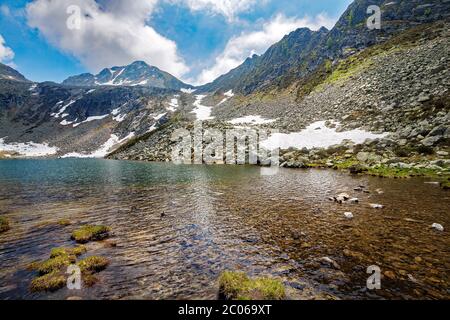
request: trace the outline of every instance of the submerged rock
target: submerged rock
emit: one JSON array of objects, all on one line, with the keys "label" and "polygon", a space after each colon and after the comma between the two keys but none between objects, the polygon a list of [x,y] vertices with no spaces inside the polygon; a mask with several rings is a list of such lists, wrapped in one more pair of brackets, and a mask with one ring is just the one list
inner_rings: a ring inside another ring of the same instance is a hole
[{"label": "submerged rock", "polygon": [[342,193],[338,195],[334,198],[335,201],[339,203],[343,203],[343,202],[348,200],[351,197],[346,193]]},{"label": "submerged rock", "polygon": [[340,270],[341,267],[340,266],[337,262],[332,259],[328,257],[323,257],[319,259],[320,262],[326,265],[333,267],[335,269]]},{"label": "submerged rock", "polygon": [[345,212],[344,214],[345,218],[349,219],[353,219],[354,217],[353,213],[349,212]]},{"label": "submerged rock", "polygon": [[444,227],[440,224],[436,223],[433,223],[431,227],[436,230],[442,232],[444,231]]}]

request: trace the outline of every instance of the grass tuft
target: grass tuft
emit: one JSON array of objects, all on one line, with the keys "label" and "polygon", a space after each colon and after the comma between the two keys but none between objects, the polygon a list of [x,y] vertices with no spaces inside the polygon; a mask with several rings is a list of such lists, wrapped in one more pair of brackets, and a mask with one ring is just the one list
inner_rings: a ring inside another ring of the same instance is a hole
[{"label": "grass tuft", "polygon": [[79,243],[87,243],[91,241],[98,241],[103,240],[109,237],[110,228],[105,226],[99,226],[87,225],[75,230],[72,234],[72,240],[74,240]]},{"label": "grass tuft", "polygon": [[250,279],[245,273],[225,271],[221,275],[219,280],[220,292],[221,297],[227,300],[281,300],[285,298],[285,289],[282,283],[278,280],[265,277]]}]

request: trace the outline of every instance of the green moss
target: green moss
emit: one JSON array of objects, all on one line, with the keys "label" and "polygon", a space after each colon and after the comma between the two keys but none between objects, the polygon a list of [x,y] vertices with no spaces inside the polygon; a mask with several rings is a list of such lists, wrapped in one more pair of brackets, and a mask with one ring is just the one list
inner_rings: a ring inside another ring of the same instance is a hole
[{"label": "green moss", "polygon": [[71,225],[71,224],[70,220],[66,219],[62,219],[57,222],[60,226],[67,226]]},{"label": "green moss", "polygon": [[446,190],[450,190],[450,181],[442,181],[444,182],[440,182],[442,183],[440,184],[443,189]]},{"label": "green moss", "polygon": [[10,230],[10,225],[9,220],[3,217],[0,217],[0,233],[6,232],[6,231]]},{"label": "green moss", "polygon": [[74,248],[63,248],[65,247],[56,248],[52,249],[51,252],[50,258],[54,258],[64,256],[75,256],[77,257],[87,252],[86,246],[81,245]]},{"label": "green moss", "polygon": [[59,271],[63,268],[68,266],[76,262],[76,257],[73,255],[62,255],[64,256],[59,256],[52,258],[49,259],[39,264],[37,270],[41,276],[42,275],[49,274],[54,272]]},{"label": "green moss", "polygon": [[412,168],[393,168],[382,165],[377,166],[368,169],[368,174],[374,176],[389,178],[400,178],[423,177],[427,177],[434,178],[439,177],[435,170],[423,168],[424,169]]},{"label": "green moss", "polygon": [[78,265],[83,273],[99,272],[104,270],[109,264],[109,262],[107,258],[96,256],[92,256],[82,260],[78,263]]},{"label": "green moss", "polygon": [[227,271],[222,273],[219,280],[220,294],[225,300],[281,300],[285,298],[285,289],[282,283],[278,280],[270,278],[260,278],[250,279],[245,273],[239,272],[233,272]]},{"label": "green moss", "polygon": [[66,278],[61,274],[57,272],[53,272],[36,278],[31,282],[30,289],[32,292],[49,291],[53,292],[64,287],[66,284]]},{"label": "green moss", "polygon": [[103,226],[99,225],[101,226],[86,225],[79,229],[75,230],[72,234],[72,239],[79,243],[86,243],[90,241],[98,241],[103,240],[109,237],[110,228]]},{"label": "green moss", "polygon": [[336,163],[335,164],[334,168],[339,170],[343,170],[351,168],[351,167],[359,164],[359,161],[353,158],[348,159],[342,160]]}]

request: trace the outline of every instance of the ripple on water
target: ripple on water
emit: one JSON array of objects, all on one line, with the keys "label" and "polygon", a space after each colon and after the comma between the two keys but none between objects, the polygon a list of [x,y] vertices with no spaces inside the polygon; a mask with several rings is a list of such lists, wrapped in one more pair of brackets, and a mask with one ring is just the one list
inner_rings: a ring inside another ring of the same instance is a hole
[{"label": "ripple on water", "polygon": [[[293,298],[327,297],[368,299],[373,298],[449,298],[449,239],[447,233],[440,233],[428,228],[434,221],[449,226],[448,208],[450,203],[448,192],[424,184],[422,179],[388,180],[369,177],[354,177],[334,171],[322,170],[282,170],[274,177],[260,176],[257,167],[189,167],[154,164],[92,160],[0,161],[0,211],[13,222],[13,230],[0,235],[0,298],[65,298],[74,294],[64,289],[52,294],[30,294],[27,289],[34,274],[25,269],[30,262],[46,258],[52,247],[71,245],[70,232],[82,223],[111,225],[117,247],[94,244],[89,246],[89,253],[110,257],[111,265],[99,275],[100,282],[92,288],[82,290],[78,295],[88,298],[119,299],[141,298],[152,299],[198,299],[215,298],[217,294],[217,276],[224,270],[242,270],[254,275],[269,275],[281,277],[290,288]],[[378,264],[386,275],[382,282],[383,289],[375,292],[365,290],[367,266]],[[345,191],[360,199],[360,203],[338,205],[327,198]],[[329,257],[339,265],[338,270],[323,262],[323,257]],[[372,193],[357,193],[353,188],[362,184]],[[382,210],[370,209],[368,203],[380,203],[386,207]],[[69,219],[73,225],[61,226],[56,222],[61,219]],[[354,220],[345,219],[343,212],[353,212]],[[382,188],[383,194],[375,193]]]}]

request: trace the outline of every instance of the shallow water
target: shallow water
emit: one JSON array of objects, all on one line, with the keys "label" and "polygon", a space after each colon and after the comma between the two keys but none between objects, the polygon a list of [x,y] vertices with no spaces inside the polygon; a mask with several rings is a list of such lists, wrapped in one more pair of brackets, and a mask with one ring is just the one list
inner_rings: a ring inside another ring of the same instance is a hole
[{"label": "shallow water", "polygon": [[[450,194],[422,179],[392,180],[368,177],[357,177],[331,170],[303,170],[281,169],[276,176],[261,176],[260,168],[249,166],[178,166],[167,164],[81,159],[58,160],[0,160],[0,214],[12,220],[12,229],[0,235],[0,299],[63,299],[73,296],[95,299],[213,299],[217,297],[217,277],[224,270],[242,270],[252,275],[270,275],[281,278],[286,285],[291,299],[329,298],[350,299],[450,299],[450,260],[448,231],[440,232],[430,229],[431,223],[439,223],[450,228],[449,204]],[[94,287],[77,291],[61,290],[54,293],[31,294],[27,288],[35,274],[27,269],[28,263],[48,257],[51,248],[58,246],[71,246],[70,233],[79,226],[87,223],[104,224],[112,227],[117,248],[110,248],[100,243],[90,244],[88,255],[103,255],[111,260],[110,266],[98,276],[100,280]],[[389,277],[382,277],[382,290],[366,290],[367,268],[372,265],[378,265]],[[360,199],[360,204],[336,204],[327,198],[345,191]],[[340,271],[319,260],[326,255],[340,265]],[[73,225],[63,227],[55,223],[61,219],[69,219]],[[371,193],[356,192],[352,189],[363,184]],[[382,210],[370,209],[370,202],[386,205]],[[354,220],[346,220],[343,214],[348,211],[354,212]]]}]

